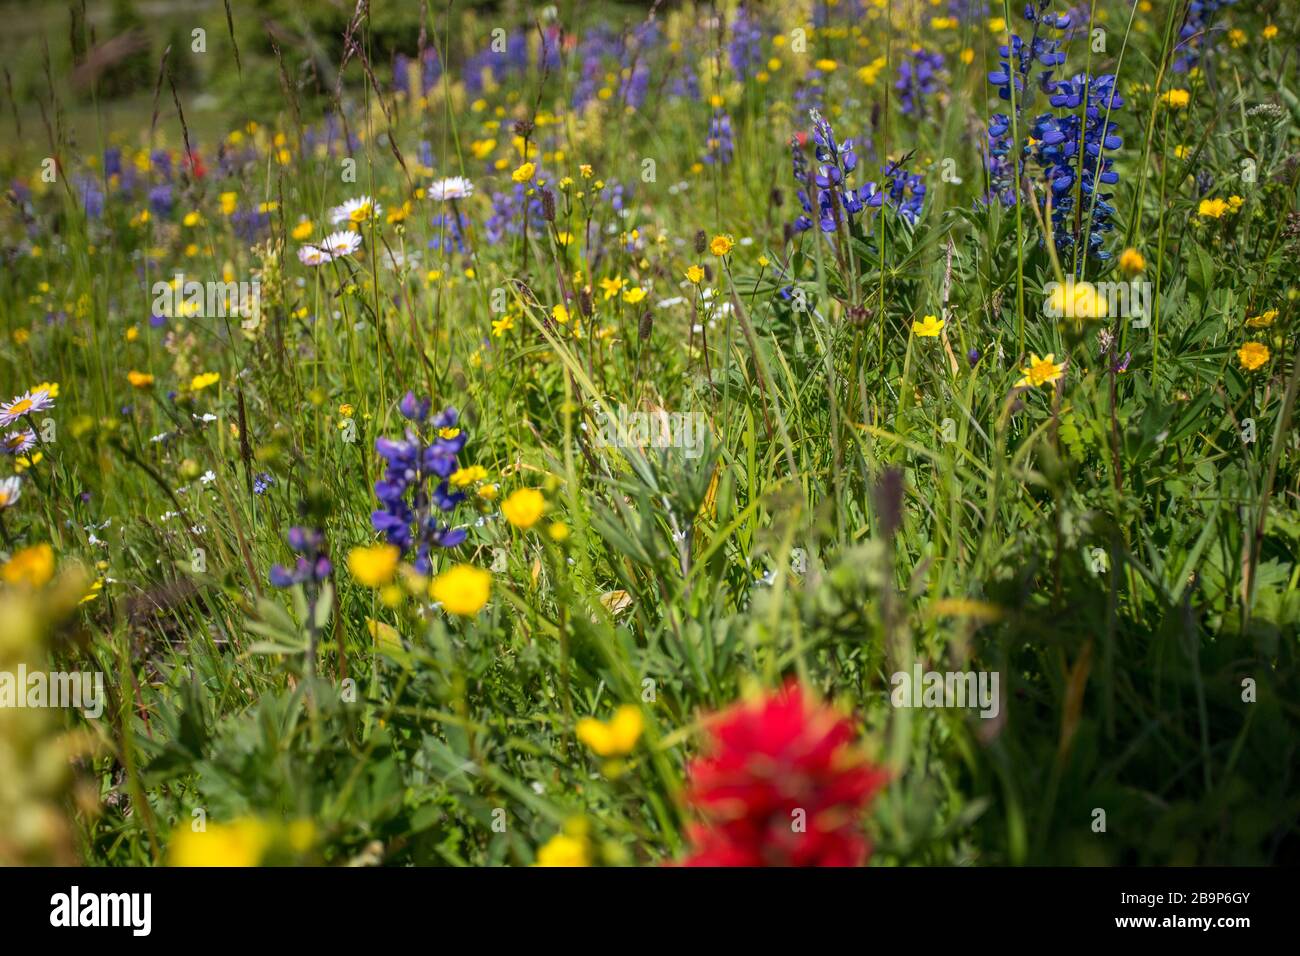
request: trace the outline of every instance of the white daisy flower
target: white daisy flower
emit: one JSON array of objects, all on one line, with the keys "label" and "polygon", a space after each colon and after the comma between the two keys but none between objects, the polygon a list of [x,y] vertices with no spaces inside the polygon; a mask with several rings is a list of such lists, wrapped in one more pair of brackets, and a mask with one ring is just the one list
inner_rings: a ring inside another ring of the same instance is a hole
[{"label": "white daisy flower", "polygon": [[314,267],[327,263],[331,260],[331,256],[318,247],[309,244],[300,247],[297,254],[300,261],[303,265]]},{"label": "white daisy flower", "polygon": [[347,222],[360,224],[380,216],[383,208],[366,194],[354,199],[349,199],[339,206],[332,209],[330,215],[332,222],[336,224]]},{"label": "white daisy flower", "polygon": [[434,182],[428,189],[428,197],[434,201],[444,201],[465,199],[472,195],[474,187],[470,181],[463,177],[455,176]]},{"label": "white daisy flower", "polygon": [[33,391],[29,391],[17,397],[6,403],[0,403],[0,427],[9,425],[26,415],[34,414],[52,407],[54,402],[47,389],[39,388]]},{"label": "white daisy flower", "polygon": [[21,496],[21,478],[17,476],[11,476],[0,482],[0,510],[4,510],[14,505]]},{"label": "white daisy flower", "polygon": [[36,433],[32,428],[27,429],[11,431],[0,442],[0,452],[12,455],[22,455],[36,445]]},{"label": "white daisy flower", "polygon": [[200,481],[204,484],[209,484],[216,480],[215,471],[209,470],[200,476]]},{"label": "white daisy flower", "polygon": [[356,233],[348,231],[340,231],[331,234],[322,241],[320,249],[332,258],[341,258],[352,254],[361,246],[361,237]]}]

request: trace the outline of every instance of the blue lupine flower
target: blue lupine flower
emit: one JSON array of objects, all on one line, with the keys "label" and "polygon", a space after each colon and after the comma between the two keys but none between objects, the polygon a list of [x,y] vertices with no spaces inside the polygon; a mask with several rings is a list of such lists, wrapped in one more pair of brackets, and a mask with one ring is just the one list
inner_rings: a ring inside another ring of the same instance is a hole
[{"label": "blue lupine flower", "polygon": [[917,46],[910,51],[909,58],[905,57],[899,64],[898,75],[894,88],[899,92],[900,108],[905,115],[922,112],[925,99],[938,91],[941,85],[939,75],[945,66],[941,53],[927,51]]},{"label": "blue lupine flower", "polygon": [[702,161],[708,164],[728,164],[732,161],[734,150],[730,117],[726,112],[716,108],[710,122],[709,132],[706,141],[706,151]]},{"label": "blue lupine flower", "polygon": [[476,96],[483,91],[485,73],[495,82],[500,83],[509,76],[526,73],[529,65],[529,33],[519,30],[506,37],[505,49],[500,51],[492,49],[495,41],[483,50],[468,59],[465,64],[466,88]]},{"label": "blue lupine flower", "polygon": [[828,121],[815,110],[810,113],[813,123],[813,136],[818,164],[813,181],[818,190],[818,222],[822,232],[835,233],[839,224],[856,216],[865,208],[881,206],[884,196],[873,181],[855,189],[847,183],[857,164],[857,159],[852,137],[839,143]]},{"label": "blue lupine flower", "polygon": [[1013,35],[1008,46],[1001,47],[1005,60],[988,77],[1003,99],[1009,99],[1012,86],[1023,92],[1033,62],[1049,68],[1038,73],[1038,86],[1047,94],[1052,112],[1045,112],[1030,120],[1024,117],[1024,100],[1016,95],[1019,125],[1035,142],[1033,149],[1011,141],[1012,117],[999,113],[990,118],[988,155],[989,187],[986,202],[995,198],[1010,206],[1018,200],[1014,187],[1017,162],[1023,178],[1025,159],[1032,154],[1045,176],[1052,213],[1052,230],[1058,252],[1075,251],[1079,270],[1088,256],[1103,260],[1111,255],[1102,248],[1104,234],[1113,228],[1111,194],[1100,190],[1119,181],[1108,153],[1122,147],[1122,140],[1108,114],[1123,107],[1123,99],[1115,89],[1115,76],[1079,74],[1067,80],[1052,81],[1052,68],[1065,61],[1054,40],[1046,40],[1038,34],[1043,27],[1062,31],[1070,26],[1071,17],[1046,14],[1049,0],[1036,0],[1025,7],[1025,17],[1035,28],[1029,44]]},{"label": "blue lupine flower", "polygon": [[92,177],[76,177],[76,184],[81,197],[83,209],[87,217],[91,219],[101,219],[104,210],[105,196],[96,179]]},{"label": "blue lupine flower", "polygon": [[148,202],[151,210],[154,215],[165,218],[171,215],[173,200],[171,185],[163,184],[150,188],[148,195]]},{"label": "blue lupine flower", "polygon": [[1223,7],[1234,4],[1237,0],[1192,0],[1179,33],[1179,41],[1177,49],[1180,55],[1174,60],[1173,67],[1174,72],[1185,73],[1200,64],[1205,47],[1211,42],[1215,30],[1214,21],[1218,13]]},{"label": "blue lupine flower", "polygon": [[464,499],[464,492],[452,491],[448,479],[458,468],[458,455],[465,445],[466,436],[458,426],[458,412],[450,407],[429,420],[431,401],[408,392],[399,404],[399,410],[409,424],[402,439],[377,438],[375,448],[387,465],[383,477],[374,483],[374,491],[382,507],[372,512],[372,526],[404,554],[415,550],[413,565],[422,575],[432,573],[432,549],[456,547],[467,538],[464,528],[453,528],[446,519]]},{"label": "blue lupine flower", "polygon": [[[528,184],[517,183],[508,192],[494,191],[491,197],[491,212],[484,224],[484,234],[489,244],[496,245],[508,236],[519,236],[524,230],[524,207],[529,206],[528,220],[529,228],[540,234],[545,226],[541,196],[538,190],[532,189],[533,196],[528,195],[531,188]],[[539,168],[535,175],[536,179],[543,180],[548,178]]]},{"label": "blue lupine flower", "polygon": [[741,81],[746,80],[755,73],[762,62],[764,33],[758,18],[751,13],[747,6],[742,4],[732,25],[731,39],[728,45],[728,54],[731,67]]},{"label": "blue lupine flower", "polygon": [[463,211],[444,211],[433,216],[431,220],[433,230],[427,245],[431,250],[454,250],[459,253],[467,251],[464,239],[469,226],[469,219]]},{"label": "blue lupine flower", "polygon": [[1045,68],[1037,73],[1040,87],[1047,87],[1054,68],[1065,63],[1065,54],[1059,50],[1059,43],[1057,39],[1040,36],[1039,32],[1043,27],[1064,31],[1070,24],[1069,17],[1046,15],[1045,10],[1051,0],[1037,0],[1037,10],[1032,2],[1027,4],[1024,13],[1026,20],[1034,25],[1034,31],[1027,45],[1018,35],[1011,35],[1009,43],[999,46],[1000,61],[997,69],[988,74],[989,82],[999,88],[999,97],[1010,101],[1013,83],[1016,91],[1015,99],[1019,108],[1031,68],[1035,62]]},{"label": "blue lupine flower", "polygon": [[294,585],[324,581],[330,577],[332,566],[326,550],[324,535],[320,530],[294,525],[288,533],[288,541],[291,549],[299,555],[292,570],[278,563],[271,566],[268,579],[273,586],[282,588]]},{"label": "blue lupine flower", "polygon": [[803,232],[812,229],[814,212],[811,197],[814,192],[814,187],[808,168],[806,158],[796,138],[791,138],[792,159],[794,178],[798,186],[797,197],[803,211],[793,223],[793,229],[797,232]]},{"label": "blue lupine flower", "polygon": [[[1111,160],[1106,154],[1123,146],[1116,124],[1108,120],[1108,112],[1122,108],[1124,99],[1115,91],[1115,76],[1105,75],[1093,78],[1082,74],[1056,84],[1050,102],[1054,108],[1070,110],[1084,109],[1083,119],[1075,111],[1059,117],[1044,113],[1035,122],[1032,135],[1037,142],[1035,157],[1043,170],[1050,187],[1054,238],[1059,251],[1072,250],[1082,239],[1080,232],[1092,215],[1085,254],[1104,260],[1111,256],[1102,247],[1103,235],[1113,227],[1111,217],[1116,210],[1110,204],[1111,194],[1100,192],[1098,187],[1114,185],[1119,181]],[[1076,194],[1082,204],[1076,213]]]},{"label": "blue lupine flower", "polygon": [[922,211],[926,189],[919,174],[910,174],[896,162],[891,161],[884,168],[884,176],[890,183],[884,195],[888,202],[909,225],[915,225],[919,219]]}]

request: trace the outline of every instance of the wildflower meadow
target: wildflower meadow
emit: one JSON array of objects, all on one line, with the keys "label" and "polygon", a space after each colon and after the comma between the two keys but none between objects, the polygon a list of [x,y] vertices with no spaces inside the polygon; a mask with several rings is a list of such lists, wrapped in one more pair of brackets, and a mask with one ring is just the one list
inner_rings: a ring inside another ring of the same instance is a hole
[{"label": "wildflower meadow", "polygon": [[117,866],[891,867],[1265,865],[1300,862],[1300,363],[1300,8],[1291,0],[826,0],[609,3],[413,0],[3,3],[0,180],[0,864]]}]

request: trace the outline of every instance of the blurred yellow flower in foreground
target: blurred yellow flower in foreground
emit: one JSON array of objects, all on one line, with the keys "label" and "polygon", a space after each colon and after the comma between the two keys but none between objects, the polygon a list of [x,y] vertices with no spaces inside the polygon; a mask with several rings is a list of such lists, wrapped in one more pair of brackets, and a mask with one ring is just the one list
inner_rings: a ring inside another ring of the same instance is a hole
[{"label": "blurred yellow flower in foreground", "polygon": [[315,840],[315,827],[310,821],[300,820],[277,825],[254,817],[242,817],[227,823],[208,822],[203,831],[195,832],[189,827],[180,828],[173,834],[168,851],[168,861],[171,866],[186,867],[251,867],[260,865],[272,856],[292,858],[310,850]]},{"label": "blurred yellow flower in foreground", "polygon": [[471,617],[477,614],[487,602],[491,589],[491,573],[470,565],[462,564],[453,567],[437,576],[430,585],[430,596],[440,603],[447,612],[461,617]]},{"label": "blurred yellow flower in foreground", "polygon": [[367,587],[376,588],[389,584],[393,579],[401,551],[395,546],[388,543],[373,546],[353,548],[349,553],[347,559],[349,571],[358,582]]},{"label": "blurred yellow flower in foreground", "polygon": [[523,530],[531,528],[541,517],[545,509],[545,498],[537,489],[519,489],[509,495],[501,506],[502,512],[510,524]]},{"label": "blurred yellow flower in foreground", "polygon": [[587,843],[584,838],[571,836],[560,832],[554,836],[544,845],[538,849],[535,865],[541,867],[590,867],[590,856]]},{"label": "blurred yellow flower in foreground", "polygon": [[1144,256],[1136,249],[1131,247],[1125,249],[1122,253],[1119,260],[1120,270],[1127,274],[1132,275],[1140,273],[1144,271],[1146,264]]},{"label": "blurred yellow flower in foreground", "polygon": [[6,583],[25,585],[34,588],[42,587],[52,579],[54,568],[54,557],[52,547],[47,543],[42,543],[17,551],[0,569],[0,576]]},{"label": "blurred yellow flower in foreground", "polygon": [[624,756],[633,750],[644,729],[644,720],[639,707],[632,705],[623,705],[618,708],[609,723],[589,716],[578,721],[575,731],[578,738],[600,757]]}]

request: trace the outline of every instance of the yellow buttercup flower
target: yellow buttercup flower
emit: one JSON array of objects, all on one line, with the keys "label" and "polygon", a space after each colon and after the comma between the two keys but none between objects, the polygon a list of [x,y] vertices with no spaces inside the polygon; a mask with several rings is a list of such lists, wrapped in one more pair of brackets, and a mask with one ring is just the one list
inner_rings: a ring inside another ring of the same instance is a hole
[{"label": "yellow buttercup flower", "polygon": [[1279,309],[1269,309],[1257,316],[1248,318],[1245,323],[1248,327],[1255,328],[1266,328],[1272,325],[1279,313]]},{"label": "yellow buttercup flower", "polygon": [[198,392],[220,381],[220,377],[219,373],[213,372],[199,374],[193,377],[190,383],[190,387],[191,391]]},{"label": "yellow buttercup flower", "polygon": [[704,280],[705,274],[703,269],[697,265],[692,265],[684,273],[685,277],[692,283],[698,285]]},{"label": "yellow buttercup flower", "polygon": [[561,304],[556,304],[551,311],[552,318],[558,323],[563,325],[568,323],[570,319],[569,311],[565,305]]},{"label": "yellow buttercup flower", "polygon": [[310,850],[316,841],[316,826],[309,820],[272,823],[255,817],[241,817],[228,823],[208,822],[204,830],[197,832],[182,825],[172,835],[168,849],[168,865],[182,867],[252,867],[261,865],[270,858],[300,855]]},{"label": "yellow buttercup flower", "polygon": [[127,378],[132,387],[138,389],[145,389],[151,387],[154,383],[154,375],[133,370],[128,372]]},{"label": "yellow buttercup flower", "polygon": [[399,548],[390,544],[382,544],[373,546],[352,548],[347,557],[349,571],[356,580],[364,586],[372,588],[377,588],[387,585],[393,580],[400,555]]},{"label": "yellow buttercup flower", "polygon": [[524,530],[531,528],[541,517],[545,509],[545,499],[541,492],[534,489],[523,488],[512,492],[501,505],[502,512],[511,525]]},{"label": "yellow buttercup flower", "polygon": [[1211,218],[1218,219],[1223,217],[1230,209],[1229,203],[1221,199],[1217,198],[1209,199],[1202,199],[1198,207],[1198,215],[1203,218]]},{"label": "yellow buttercup flower", "polygon": [[590,839],[590,826],[585,817],[575,817],[566,821],[562,830],[538,850],[535,865],[551,867],[571,867],[592,865],[592,859]]},{"label": "yellow buttercup flower", "polygon": [[453,567],[437,576],[429,586],[430,596],[441,604],[448,613],[463,617],[471,617],[479,613],[488,601],[491,589],[491,573],[464,563]]},{"label": "yellow buttercup flower", "polygon": [[635,304],[645,299],[647,294],[645,288],[635,287],[624,291],[623,296],[623,300],[629,304]]},{"label": "yellow buttercup flower", "polygon": [[581,718],[575,729],[576,737],[600,757],[615,757],[628,755],[634,748],[644,729],[644,721],[640,708],[634,705],[623,705],[618,708],[609,723],[590,717]]},{"label": "yellow buttercup flower", "polygon": [[1242,367],[1249,371],[1257,370],[1270,360],[1270,352],[1268,347],[1261,343],[1251,341],[1245,343],[1237,352],[1238,359]]},{"label": "yellow buttercup flower", "polygon": [[938,337],[945,325],[944,321],[939,319],[933,315],[925,315],[922,320],[914,322],[912,326],[913,333],[918,337]]},{"label": "yellow buttercup flower", "polygon": [[512,174],[512,178],[514,182],[519,183],[529,182],[534,176],[536,169],[535,164],[529,162],[525,162],[515,169]]},{"label": "yellow buttercup flower", "polygon": [[449,481],[452,486],[458,488],[464,488],[478,482],[486,480],[488,472],[482,466],[475,465],[458,469],[450,475]]},{"label": "yellow buttercup flower", "polygon": [[722,257],[729,254],[734,246],[734,240],[729,236],[719,235],[713,237],[710,243],[710,251],[716,256]]},{"label": "yellow buttercup flower", "polygon": [[1068,281],[1063,284],[1055,284],[1049,296],[1049,307],[1052,315],[1076,319],[1095,319],[1105,317],[1109,311],[1106,299],[1099,294],[1095,285],[1087,281]]},{"label": "yellow buttercup flower", "polygon": [[53,577],[54,563],[54,556],[51,544],[42,543],[17,551],[0,569],[0,576],[6,583],[37,588],[44,586]]},{"label": "yellow buttercup flower", "polygon": [[590,867],[590,856],[587,843],[584,838],[571,836],[560,832],[554,836],[544,845],[538,849],[535,865],[541,867]]},{"label": "yellow buttercup flower", "polygon": [[1170,89],[1161,96],[1161,102],[1171,109],[1181,109],[1185,108],[1189,105],[1191,95],[1189,91],[1185,89]]},{"label": "yellow buttercup flower", "polygon": [[1127,274],[1132,275],[1140,273],[1145,269],[1146,264],[1145,259],[1141,253],[1136,249],[1131,247],[1125,249],[1121,254],[1119,260],[1120,270]]},{"label": "yellow buttercup flower", "polygon": [[1063,376],[1065,363],[1054,363],[1054,354],[1050,353],[1041,359],[1036,353],[1031,353],[1027,365],[1021,369],[1023,376],[1017,383],[1017,387],[1038,387],[1055,382]]}]

